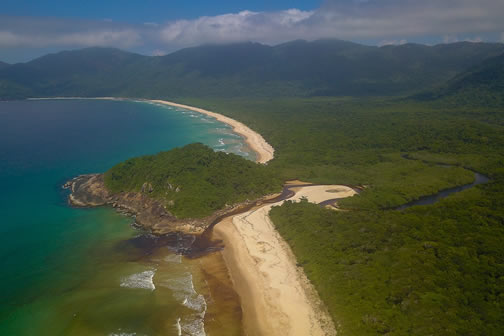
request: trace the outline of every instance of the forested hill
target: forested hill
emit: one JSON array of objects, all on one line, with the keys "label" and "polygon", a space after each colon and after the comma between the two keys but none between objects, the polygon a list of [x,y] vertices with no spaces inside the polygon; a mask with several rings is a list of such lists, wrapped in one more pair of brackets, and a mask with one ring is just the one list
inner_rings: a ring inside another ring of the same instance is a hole
[{"label": "forested hill", "polygon": [[495,105],[504,105],[504,54],[487,60],[458,75],[441,88],[427,93],[418,95],[418,98],[427,100],[440,99],[450,101],[462,105],[476,105],[480,106]]},{"label": "forested hill", "polygon": [[490,58],[504,53],[504,44],[476,43],[466,42],[433,46],[410,44],[398,46],[373,47],[337,40],[321,40],[310,42],[300,40],[286,43],[272,47],[255,43],[243,43],[227,45],[210,45],[184,49],[162,57],[143,56],[109,48],[90,48],[47,55],[30,62],[0,67],[0,100],[38,96],[130,96],[152,98],[200,97],[273,96],[316,96],[324,95],[345,96],[396,95],[415,92],[438,86],[464,71]]},{"label": "forested hill", "polygon": [[248,200],[253,200],[268,194],[280,191],[282,187],[283,181],[277,177],[265,166],[245,159],[237,155],[220,152],[215,152],[210,148],[200,143],[196,143],[156,154],[134,158],[118,164],[105,173],[105,185],[111,193],[130,192],[139,192],[143,190],[145,185],[149,185],[149,195],[158,200],[174,215],[180,218],[199,218],[207,216],[227,206]]}]

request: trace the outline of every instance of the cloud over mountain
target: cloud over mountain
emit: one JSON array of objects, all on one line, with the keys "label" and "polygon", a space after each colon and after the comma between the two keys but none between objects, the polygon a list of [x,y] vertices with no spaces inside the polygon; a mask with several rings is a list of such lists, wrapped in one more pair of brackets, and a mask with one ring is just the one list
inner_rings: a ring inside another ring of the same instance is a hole
[{"label": "cloud over mountain", "polygon": [[495,34],[495,41],[502,40],[501,34],[504,30],[504,21],[501,16],[504,11],[504,0],[446,0],[442,1],[430,0],[416,1],[408,0],[327,0],[319,8],[311,11],[295,9],[267,12],[244,11],[214,16],[205,16],[193,19],[176,20],[160,23],[133,24],[104,20],[77,20],[56,18],[18,17],[0,16],[0,48],[17,48],[108,46],[137,50],[161,50],[170,51],[183,47],[209,43],[223,43],[243,41],[253,41],[272,44],[295,39],[306,39],[335,38],[349,40],[374,40],[378,45],[383,41],[402,41],[424,36],[438,36],[440,42],[447,36],[458,36],[462,39],[474,38],[480,34]]}]

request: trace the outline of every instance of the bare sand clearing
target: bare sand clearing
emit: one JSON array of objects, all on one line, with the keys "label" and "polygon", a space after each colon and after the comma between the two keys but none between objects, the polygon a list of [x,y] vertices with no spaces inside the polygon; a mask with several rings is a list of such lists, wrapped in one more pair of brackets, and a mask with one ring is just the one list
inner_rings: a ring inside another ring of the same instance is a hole
[{"label": "bare sand clearing", "polygon": [[[282,202],[267,204],[227,219],[215,226],[214,231],[218,237],[224,240],[226,247],[223,252],[224,257],[229,269],[236,290],[240,296],[244,315],[244,324],[247,335],[296,335],[303,336],[336,335],[335,326],[313,287],[300,268],[296,267],[296,261],[290,248],[275,229],[268,215],[272,206],[280,205]],[[297,188],[296,194],[290,199],[298,201],[305,196],[311,202],[318,203],[331,199],[349,197],[356,193],[352,188],[336,185],[334,186],[310,186]]]},{"label": "bare sand clearing", "polygon": [[153,102],[182,108],[207,115],[231,126],[234,132],[244,137],[245,141],[249,146],[257,155],[256,161],[260,163],[266,163],[274,158],[274,150],[272,146],[268,144],[260,134],[252,130],[247,126],[240,122],[220,114],[195,107],[162,100],[148,100]]}]

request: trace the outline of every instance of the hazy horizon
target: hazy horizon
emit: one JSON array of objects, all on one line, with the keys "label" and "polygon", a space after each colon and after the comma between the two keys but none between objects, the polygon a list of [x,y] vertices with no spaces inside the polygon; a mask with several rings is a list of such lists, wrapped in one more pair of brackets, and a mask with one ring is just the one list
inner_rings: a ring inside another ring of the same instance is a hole
[{"label": "hazy horizon", "polygon": [[140,52],[132,51],[120,48],[104,46],[95,46],[71,48],[63,49],[45,53],[19,62],[10,62],[0,59],[1,62],[11,65],[15,64],[26,63],[47,55],[60,53],[61,52],[75,51],[94,48],[115,49],[143,56],[151,57],[164,56],[172,54],[185,49],[209,46],[230,46],[240,44],[252,43],[272,47],[280,46],[280,45],[299,41],[303,41],[309,43],[318,41],[329,40],[353,43],[365,46],[378,48],[392,46],[399,46],[408,44],[419,45],[429,47],[433,47],[441,45],[447,45],[466,42],[469,43],[493,43],[504,44],[504,42],[495,41],[497,42],[465,41],[443,42],[441,43],[433,44],[409,42],[402,44],[396,44],[374,45],[352,41],[326,38],[326,39],[309,40],[297,39],[275,44],[270,44],[258,42],[247,41],[220,43],[205,43],[198,45],[189,47],[185,47],[174,50],[163,55],[151,55]]},{"label": "hazy horizon", "polygon": [[64,2],[58,0],[42,4],[32,1],[21,2],[5,0],[0,17],[0,60],[9,63],[25,62],[48,53],[94,46],[112,47],[145,55],[164,55],[184,48],[207,44],[224,44],[249,41],[272,45],[299,39],[313,40],[330,38],[377,46],[417,43],[430,45],[462,41],[483,42],[504,42],[504,21],[500,18],[504,10],[504,2],[497,0],[484,0],[476,2],[468,0],[451,0],[440,2],[429,0],[423,2],[391,0],[305,0],[268,2],[264,1],[248,2],[221,0],[210,4],[200,0],[174,4],[158,0],[153,0],[141,5],[133,1],[112,0],[104,4],[95,0],[82,4],[74,1]]}]

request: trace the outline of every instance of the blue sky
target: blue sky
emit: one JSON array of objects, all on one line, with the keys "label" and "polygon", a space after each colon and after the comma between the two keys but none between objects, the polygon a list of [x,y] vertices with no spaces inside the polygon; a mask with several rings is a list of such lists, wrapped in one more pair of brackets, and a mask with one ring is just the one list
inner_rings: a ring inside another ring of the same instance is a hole
[{"label": "blue sky", "polygon": [[321,1],[317,0],[278,0],[274,1],[260,0],[249,1],[239,0],[226,0],[222,1],[214,0],[180,0],[176,1],[162,0],[93,0],[67,1],[63,0],[49,1],[33,0],[29,1],[11,0],[2,0],[1,13],[5,15],[24,16],[36,16],[69,17],[87,19],[109,19],[119,21],[135,22],[139,23],[148,22],[162,22],[177,19],[192,19],[202,16],[212,16],[229,13],[239,12],[244,10],[257,11],[275,11],[293,8],[304,10],[310,10],[320,7]]},{"label": "blue sky", "polygon": [[50,52],[95,46],[112,47],[148,55],[163,55],[182,48],[204,44],[218,44],[251,41],[272,45],[296,39],[314,40],[324,38],[347,40],[372,45],[415,43],[434,44],[462,41],[482,42],[504,42],[504,0],[295,0],[287,1],[195,0],[177,1],[147,0],[29,1],[2,0],[0,7],[0,60],[11,63],[27,61]]}]

